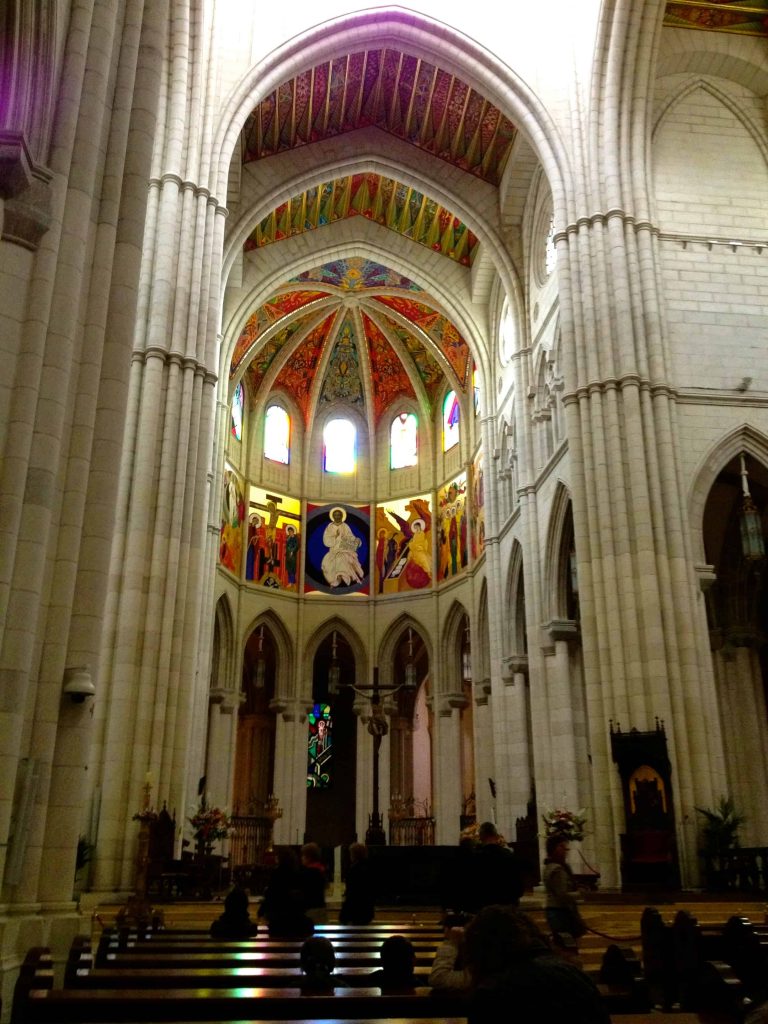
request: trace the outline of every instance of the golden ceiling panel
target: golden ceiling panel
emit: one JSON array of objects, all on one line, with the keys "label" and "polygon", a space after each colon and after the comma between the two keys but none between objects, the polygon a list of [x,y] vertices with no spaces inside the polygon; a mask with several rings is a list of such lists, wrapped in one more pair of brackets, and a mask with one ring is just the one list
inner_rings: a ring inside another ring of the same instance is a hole
[{"label": "golden ceiling panel", "polygon": [[498,186],[517,130],[514,125],[496,106],[454,75],[422,59],[388,48],[356,52],[316,66],[284,83],[265,98],[248,118],[244,130],[244,163],[367,126],[375,126]]},{"label": "golden ceiling panel", "polygon": [[663,23],[668,26],[751,35],[768,36],[768,0],[753,0],[747,3],[730,0],[680,0],[667,4]]}]

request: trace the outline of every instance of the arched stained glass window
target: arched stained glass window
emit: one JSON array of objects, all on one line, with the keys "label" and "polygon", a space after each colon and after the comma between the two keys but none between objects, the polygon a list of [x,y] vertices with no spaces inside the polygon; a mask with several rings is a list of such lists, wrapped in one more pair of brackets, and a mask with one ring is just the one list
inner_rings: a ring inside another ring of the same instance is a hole
[{"label": "arched stained glass window", "polygon": [[392,470],[416,465],[418,461],[418,421],[416,415],[412,413],[402,412],[392,421],[390,435],[390,450],[391,458],[390,463]]},{"label": "arched stained glass window", "polygon": [[479,415],[481,411],[480,407],[481,403],[480,383],[479,381],[477,367],[473,365],[473,388],[474,406],[475,416]]},{"label": "arched stained glass window", "polygon": [[344,419],[334,419],[328,421],[323,431],[324,451],[324,468],[327,473],[349,474],[354,472],[356,467],[356,428],[350,420]]},{"label": "arched stained glass window", "polygon": [[285,409],[277,405],[272,405],[267,410],[265,419],[264,456],[273,461],[288,464],[290,456],[290,418]]},{"label": "arched stained glass window", "polygon": [[231,408],[231,433],[233,438],[238,441],[242,440],[243,409],[244,405],[244,392],[242,382],[239,382],[236,386],[233,396]]},{"label": "arched stained glass window", "polygon": [[443,450],[447,452],[459,442],[459,429],[460,409],[458,399],[455,391],[451,390],[446,395],[443,406]]}]

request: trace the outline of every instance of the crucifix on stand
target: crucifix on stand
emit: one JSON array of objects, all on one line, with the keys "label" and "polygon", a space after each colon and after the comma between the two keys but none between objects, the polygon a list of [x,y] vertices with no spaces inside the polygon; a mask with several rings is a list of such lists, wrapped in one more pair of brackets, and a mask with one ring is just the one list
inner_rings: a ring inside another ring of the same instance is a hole
[{"label": "crucifix on stand", "polygon": [[413,643],[412,632],[409,628],[408,650],[409,654],[408,661],[405,667],[405,678],[401,684],[379,684],[379,667],[374,667],[372,684],[341,683],[339,666],[335,656],[335,641],[334,654],[329,673],[329,694],[336,696],[344,686],[370,701],[370,714],[367,726],[367,730],[373,739],[373,806],[365,839],[367,846],[386,845],[386,837],[383,825],[383,819],[379,809],[379,758],[382,739],[389,732],[389,727],[381,700],[383,694],[394,694],[402,689],[413,692],[417,689],[417,678],[416,669],[413,659]]}]

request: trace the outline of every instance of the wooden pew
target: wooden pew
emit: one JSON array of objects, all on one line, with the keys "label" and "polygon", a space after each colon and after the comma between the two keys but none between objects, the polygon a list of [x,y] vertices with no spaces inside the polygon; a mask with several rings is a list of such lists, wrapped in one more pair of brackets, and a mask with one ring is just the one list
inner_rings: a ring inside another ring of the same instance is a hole
[{"label": "wooden pew", "polygon": [[[17,1024],[59,1024],[63,1021],[75,1021],[79,1024],[98,1022],[113,1024],[130,1021],[191,1021],[324,1019],[332,1017],[345,1020],[366,1018],[387,1019],[400,1017],[419,1019],[440,1016],[440,1007],[450,1008],[446,1001],[434,997],[429,988],[418,987],[407,993],[382,992],[377,988],[336,988],[325,991],[303,991],[298,988],[212,988],[165,989],[161,997],[156,990],[125,987],[112,989],[31,989],[26,1000],[17,1005]],[[453,998],[450,1002],[455,1011],[457,1001]]]},{"label": "wooden pew", "polygon": [[677,1001],[678,996],[676,975],[673,951],[673,939],[671,925],[665,923],[659,911],[652,907],[646,907],[641,916],[641,941],[643,974],[651,1004],[666,1011],[670,1010]]}]

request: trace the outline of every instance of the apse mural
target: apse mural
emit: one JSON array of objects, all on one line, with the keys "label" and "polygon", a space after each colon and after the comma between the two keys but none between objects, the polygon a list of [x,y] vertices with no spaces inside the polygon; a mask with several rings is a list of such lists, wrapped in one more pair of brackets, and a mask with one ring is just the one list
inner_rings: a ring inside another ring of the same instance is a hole
[{"label": "apse mural", "polygon": [[355,291],[363,289],[391,288],[423,293],[420,287],[410,279],[389,268],[358,256],[326,263],[314,269],[303,273],[292,279],[292,283],[330,285],[345,291]]},{"label": "apse mural", "polygon": [[432,547],[432,517],[428,495],[386,503],[376,506],[374,565],[376,594],[388,594],[423,589],[432,586],[434,570]]},{"label": "apse mural", "polygon": [[370,506],[336,505],[314,505],[308,503],[306,525],[305,593],[318,592],[329,594],[369,594],[370,523]]},{"label": "apse mural", "polygon": [[466,504],[467,479],[465,473],[461,473],[450,482],[439,489],[437,502],[438,518],[438,576],[441,581],[454,577],[466,568],[468,563],[467,513]]},{"label": "apse mural", "polygon": [[291,355],[283,366],[274,383],[274,389],[283,389],[294,398],[302,413],[306,425],[309,426],[310,399],[314,376],[330,326],[336,314],[332,314],[313,330]]},{"label": "apse mural", "polygon": [[246,580],[274,589],[297,592],[300,568],[300,553],[301,525],[299,500],[251,486],[250,490],[245,571]]},{"label": "apse mural", "polygon": [[471,549],[473,562],[483,553],[485,544],[484,482],[483,469],[483,454],[480,450],[473,459],[471,478],[471,490],[470,503],[472,526],[471,539],[472,537]]},{"label": "apse mural", "polygon": [[242,485],[236,473],[227,468],[224,472],[219,558],[222,566],[239,575],[241,570],[242,552],[242,526],[245,516],[245,509]]}]

